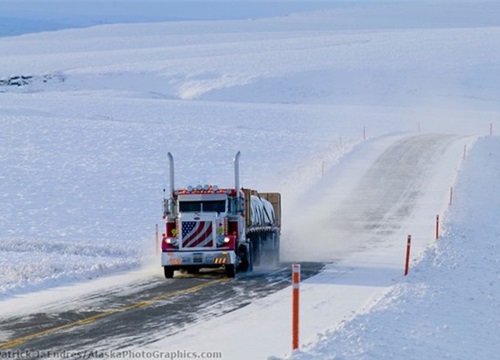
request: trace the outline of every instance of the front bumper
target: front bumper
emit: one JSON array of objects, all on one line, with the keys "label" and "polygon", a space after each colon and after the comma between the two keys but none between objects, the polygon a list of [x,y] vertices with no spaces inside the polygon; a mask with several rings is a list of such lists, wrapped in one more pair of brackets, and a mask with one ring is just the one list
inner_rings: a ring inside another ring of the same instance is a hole
[{"label": "front bumper", "polygon": [[228,264],[236,264],[236,253],[232,250],[216,250],[214,251],[168,251],[162,253],[161,262],[161,266],[172,266],[180,268],[186,266],[198,266],[202,267],[206,266],[209,267],[220,266]]}]

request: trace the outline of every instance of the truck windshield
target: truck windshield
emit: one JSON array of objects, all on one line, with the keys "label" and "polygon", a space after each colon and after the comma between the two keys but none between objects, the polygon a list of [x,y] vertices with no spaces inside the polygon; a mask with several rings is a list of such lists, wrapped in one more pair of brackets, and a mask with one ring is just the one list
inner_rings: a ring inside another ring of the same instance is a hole
[{"label": "truck windshield", "polygon": [[226,204],[225,200],[218,200],[214,201],[183,201],[179,202],[179,212],[216,212],[221,213],[226,212]]}]

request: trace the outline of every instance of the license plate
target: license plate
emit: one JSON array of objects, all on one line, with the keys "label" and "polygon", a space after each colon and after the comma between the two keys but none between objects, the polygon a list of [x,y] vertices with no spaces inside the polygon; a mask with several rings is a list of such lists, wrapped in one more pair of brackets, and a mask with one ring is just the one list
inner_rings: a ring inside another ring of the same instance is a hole
[{"label": "license plate", "polygon": [[197,254],[193,254],[193,262],[196,263],[202,263],[203,261],[203,254],[201,253],[195,253]]}]

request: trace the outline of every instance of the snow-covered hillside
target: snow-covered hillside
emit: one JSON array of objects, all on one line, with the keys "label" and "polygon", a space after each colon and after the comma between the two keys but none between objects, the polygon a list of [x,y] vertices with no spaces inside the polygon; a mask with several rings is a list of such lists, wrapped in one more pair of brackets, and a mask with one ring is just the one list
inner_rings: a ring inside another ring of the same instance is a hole
[{"label": "snow-covered hillside", "polygon": [[[428,134],[453,135],[459,158],[464,145],[500,129],[500,23],[498,2],[413,2],[298,4],[285,8],[278,2],[266,11],[254,4],[248,17],[240,5],[204,18],[182,7],[178,16],[159,16],[153,10],[137,13],[124,7],[118,17],[94,16],[100,5],[84,1],[87,13],[76,22],[75,8],[55,15],[47,11],[25,12],[18,21],[15,2],[1,2],[0,35],[23,34],[0,38],[0,300],[11,301],[15,296],[140,268],[154,261],[154,225],[161,222],[162,191],[167,185],[167,151],[175,154],[176,180],[179,187],[200,182],[232,187],[232,156],[241,149],[242,186],[283,193],[284,239],[290,239],[290,248],[299,249],[304,245],[294,238],[304,197],[310,192],[328,188],[325,178],[334,179],[336,171],[364,152],[363,165],[368,165],[378,146],[395,137]],[[498,278],[496,248],[498,229],[491,224],[498,205],[498,189],[492,179],[498,178],[498,141],[480,138],[458,176],[457,203],[446,216],[447,232],[437,245],[431,245],[408,279],[396,278],[385,286],[392,287],[380,303],[369,302],[371,311],[348,322],[327,321],[321,329],[311,326],[306,339],[312,342],[316,333],[330,328],[330,332],[294,358],[367,358],[402,357],[404,348],[414,352],[405,358],[437,357],[466,358],[472,353],[487,356],[497,353],[498,345],[489,343],[500,325],[494,285]],[[469,324],[483,336],[469,338],[463,324]],[[285,356],[285,352],[268,348],[258,354]],[[448,189],[454,169],[437,185]],[[321,261],[338,260],[338,256],[324,252]],[[395,329],[402,329],[404,343],[399,347]],[[283,255],[298,262],[297,252],[284,251]],[[155,22],[181,17],[190,21]],[[100,23],[104,25],[78,29],[72,28]],[[260,307],[272,311],[268,301]],[[454,319],[451,310],[464,315]],[[446,300],[454,301],[453,307],[446,307]],[[449,345],[459,338],[461,346]],[[275,335],[283,341],[288,334]]]}]

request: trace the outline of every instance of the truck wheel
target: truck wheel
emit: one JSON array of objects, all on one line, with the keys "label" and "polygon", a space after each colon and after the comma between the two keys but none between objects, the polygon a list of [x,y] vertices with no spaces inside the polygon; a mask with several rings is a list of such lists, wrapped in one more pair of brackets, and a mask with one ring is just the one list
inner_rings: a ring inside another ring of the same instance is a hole
[{"label": "truck wheel", "polygon": [[225,266],[225,272],[226,276],[230,278],[234,278],[236,274],[236,269],[235,264],[228,264],[226,265]]},{"label": "truck wheel", "polygon": [[246,271],[251,272],[253,271],[253,252],[252,245],[250,242],[249,245],[247,253],[247,267]]},{"label": "truck wheel", "polygon": [[173,278],[174,272],[174,271],[171,267],[165,266],[164,266],[164,274],[165,278],[170,279],[168,278]]},{"label": "truck wheel", "polygon": [[252,244],[253,243],[249,242],[247,247],[242,247],[239,255],[241,259],[241,261],[238,267],[238,271],[245,271],[249,272],[253,271],[253,255]]},{"label": "truck wheel", "polygon": [[259,237],[258,235],[254,237],[252,244],[252,253],[253,263],[257,266],[259,266],[261,260],[262,250],[262,244],[260,236]]}]

